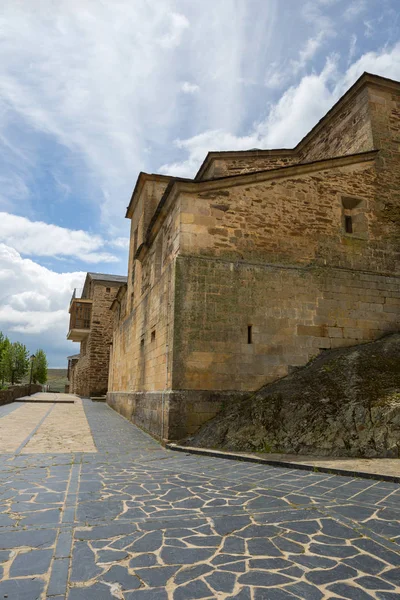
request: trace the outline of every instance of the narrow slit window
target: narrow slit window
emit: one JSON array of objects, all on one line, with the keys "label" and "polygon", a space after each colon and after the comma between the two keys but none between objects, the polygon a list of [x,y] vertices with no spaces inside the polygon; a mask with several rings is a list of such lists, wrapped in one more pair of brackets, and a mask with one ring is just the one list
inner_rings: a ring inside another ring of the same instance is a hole
[{"label": "narrow slit window", "polygon": [[144,348],[144,338],[141,338],[140,345],[141,350],[145,349]]},{"label": "narrow slit window", "polygon": [[156,332],[154,329],[151,333],[151,342],[155,342],[156,336]]},{"label": "narrow slit window", "polygon": [[252,336],[252,325],[248,325],[247,332],[247,342],[248,344],[252,344],[253,343]]},{"label": "narrow slit window", "polygon": [[352,216],[346,215],[345,218],[345,229],[346,233],[353,233],[353,225]]}]

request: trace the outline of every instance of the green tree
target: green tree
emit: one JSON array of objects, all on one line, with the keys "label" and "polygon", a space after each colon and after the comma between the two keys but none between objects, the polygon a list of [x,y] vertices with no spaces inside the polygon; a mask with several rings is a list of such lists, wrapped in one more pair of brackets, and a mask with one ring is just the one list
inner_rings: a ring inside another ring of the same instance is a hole
[{"label": "green tree", "polygon": [[45,353],[42,349],[38,349],[35,354],[35,358],[33,364],[32,379],[34,383],[38,383],[42,384],[46,383],[47,379],[47,373],[48,367],[47,358]]},{"label": "green tree", "polygon": [[0,386],[3,387],[6,380],[6,373],[5,354],[6,350],[10,344],[10,342],[8,338],[1,332],[0,333]]},{"label": "green tree", "polygon": [[20,382],[23,377],[28,373],[29,367],[29,353],[25,345],[19,342],[12,343],[9,343],[3,352],[3,363],[5,380],[10,382],[13,385]]}]

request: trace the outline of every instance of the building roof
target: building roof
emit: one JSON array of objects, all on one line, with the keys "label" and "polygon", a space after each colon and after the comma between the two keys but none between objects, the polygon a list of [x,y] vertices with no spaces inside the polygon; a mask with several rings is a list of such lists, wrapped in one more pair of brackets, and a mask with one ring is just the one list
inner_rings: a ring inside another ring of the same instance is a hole
[{"label": "building roof", "polygon": [[116,283],[122,283],[120,284],[127,282],[127,276],[108,274],[107,274],[88,272],[87,275],[93,280],[104,281]]},{"label": "building roof", "polygon": [[68,361],[69,360],[78,360],[80,358],[80,354],[73,354],[75,355],[67,356]]},{"label": "building roof", "polygon": [[235,158],[256,156],[261,157],[270,155],[283,156],[296,156],[302,148],[312,137],[316,135],[347,101],[351,99],[365,85],[372,84],[387,88],[398,89],[400,82],[384,77],[370,73],[364,72],[356,81],[338,100],[332,107],[302,139],[298,143],[293,149],[254,149],[234,151],[209,151],[194,178],[195,181],[199,181],[208,167],[215,158]]}]

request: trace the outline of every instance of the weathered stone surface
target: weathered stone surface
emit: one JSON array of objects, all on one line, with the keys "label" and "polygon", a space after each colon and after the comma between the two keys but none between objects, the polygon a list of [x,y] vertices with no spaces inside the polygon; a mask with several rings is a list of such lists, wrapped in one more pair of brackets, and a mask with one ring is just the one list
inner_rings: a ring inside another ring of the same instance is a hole
[{"label": "weathered stone surface", "polygon": [[[120,413],[161,439],[176,440],[194,433],[221,408],[214,398],[230,403],[239,394],[252,393],[292,372],[326,349],[355,346],[398,331],[400,308],[399,247],[399,147],[400,83],[365,74],[293,150],[210,153],[196,179],[181,181],[161,175],[140,175],[127,212],[132,224],[126,293],[114,305],[114,327],[108,403]],[[362,442],[366,453],[386,445],[385,438]],[[301,445],[313,447],[316,440],[303,438]],[[369,416],[360,411],[356,428]],[[347,441],[338,436],[338,445],[345,451]],[[255,435],[255,449],[260,442]]]},{"label": "weathered stone surface", "polygon": [[305,453],[334,456],[400,457],[400,334],[393,334],[374,342],[347,349],[340,349],[324,353],[305,367],[294,372],[283,379],[263,388],[250,398],[227,407],[216,417],[202,427],[198,433],[188,441],[190,445],[246,451]]}]

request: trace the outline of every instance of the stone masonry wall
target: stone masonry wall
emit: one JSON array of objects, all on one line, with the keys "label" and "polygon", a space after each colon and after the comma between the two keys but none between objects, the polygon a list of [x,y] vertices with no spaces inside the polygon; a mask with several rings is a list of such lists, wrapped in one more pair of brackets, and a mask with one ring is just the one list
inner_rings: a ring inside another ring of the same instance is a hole
[{"label": "stone masonry wall", "polygon": [[296,149],[299,157],[299,162],[308,162],[332,157],[358,153],[374,149],[370,113],[369,97],[368,88],[364,89],[342,106],[338,112],[331,118],[325,121],[320,129],[303,140]]},{"label": "stone masonry wall", "polygon": [[[400,278],[383,276],[371,273],[326,267],[282,267],[274,265],[259,265],[191,257],[179,257],[177,261],[176,300],[176,316],[174,342],[173,389],[234,390],[240,391],[255,390],[267,383],[287,374],[288,370],[305,364],[322,350],[361,343],[398,330],[400,314]],[[251,329],[251,344],[249,340],[249,325]]]},{"label": "stone masonry wall", "polygon": [[[395,273],[399,263],[400,249],[393,227],[382,216],[377,203],[376,170],[372,163],[362,163],[335,169],[328,169],[305,175],[296,175],[282,179],[194,194],[182,193],[181,232],[180,248],[182,254],[286,264],[317,264]],[[359,204],[353,212],[353,234],[347,234],[344,225],[344,203],[347,198],[355,198]]]},{"label": "stone masonry wall", "polygon": [[[180,203],[176,203],[164,222],[142,264],[137,259],[130,267],[126,300],[126,310],[121,310],[118,318],[114,322],[112,372],[110,391],[147,391],[168,389],[171,381],[171,357],[173,328],[174,286],[174,260],[179,248],[179,220]],[[132,226],[134,232],[140,221],[139,210],[133,215]],[[142,243],[144,238],[140,237],[138,243]]]},{"label": "stone masonry wall", "polygon": [[7,390],[0,390],[0,406],[10,403],[23,397],[29,395],[29,393],[34,394],[42,390],[42,385],[32,383],[31,386],[29,384],[21,385],[10,386]]},{"label": "stone masonry wall", "polygon": [[240,156],[222,156],[214,159],[202,175],[201,180],[210,180],[218,178],[265,170],[269,170],[294,164],[300,159],[292,149],[286,152],[282,151],[277,152],[273,151],[261,151],[259,155],[251,151]]},{"label": "stone masonry wall", "polygon": [[113,316],[110,307],[118,291],[120,285],[113,282],[93,281],[90,287],[90,296],[93,301],[92,308],[90,333],[87,338],[81,342],[80,351],[80,357],[73,369],[70,392],[86,397],[106,394],[108,387],[108,379],[110,344],[112,340]]}]

